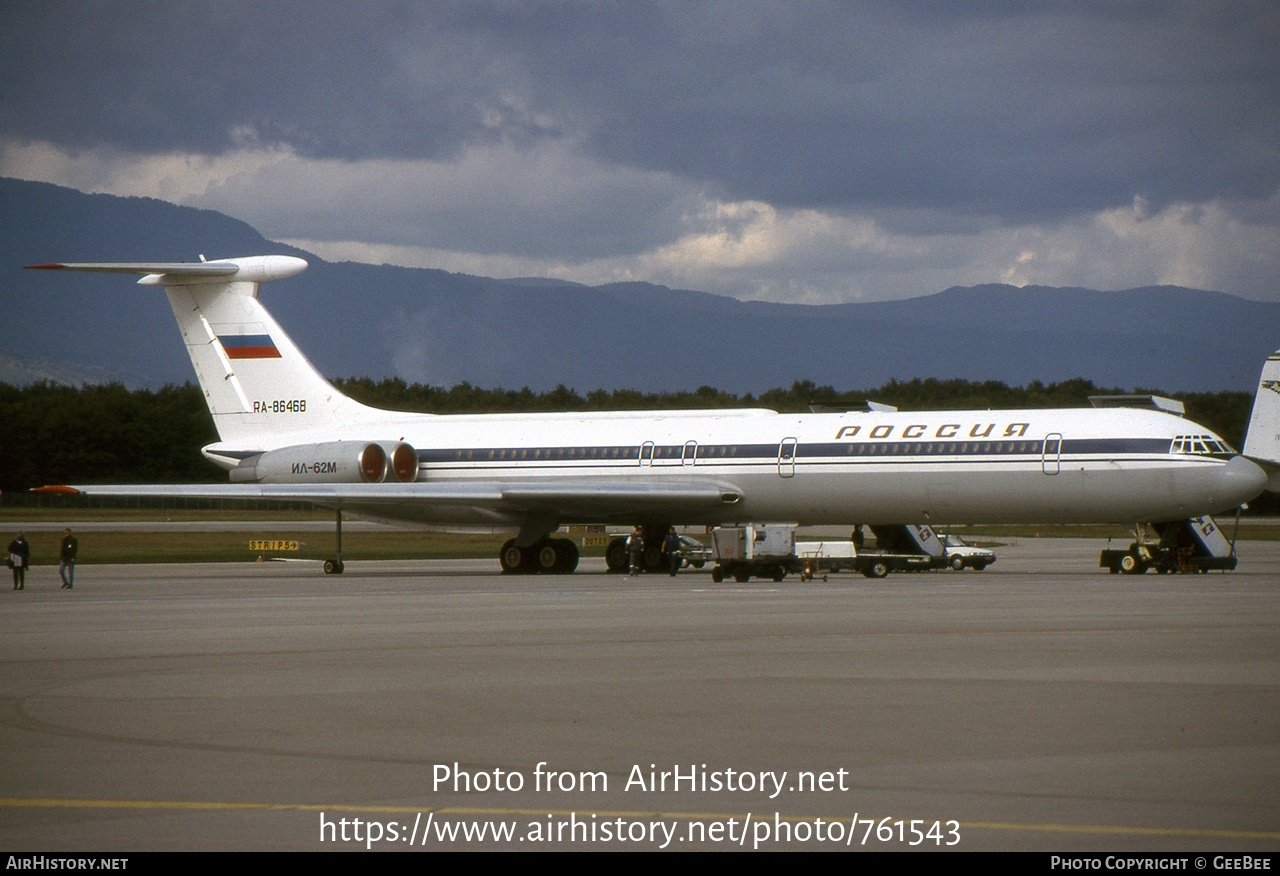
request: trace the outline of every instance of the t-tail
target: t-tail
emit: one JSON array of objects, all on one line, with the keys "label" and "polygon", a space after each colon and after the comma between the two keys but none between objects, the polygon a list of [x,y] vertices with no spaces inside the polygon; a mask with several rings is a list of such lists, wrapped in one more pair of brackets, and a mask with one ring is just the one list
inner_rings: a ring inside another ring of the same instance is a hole
[{"label": "t-tail", "polygon": [[1263,367],[1245,443],[1244,455],[1260,464],[1268,476],[1267,491],[1280,492],[1280,350],[1269,356]]},{"label": "t-tail", "polygon": [[[324,379],[257,299],[259,283],[294,276],[307,267],[305,259],[275,255],[186,263],[95,263],[35,265],[31,268],[142,274],[139,284],[164,287],[223,446],[251,450],[278,446],[288,437],[322,433],[332,436],[366,425],[385,415],[346,397]],[[218,459],[218,445],[206,449],[208,455],[226,466],[234,461]]]}]

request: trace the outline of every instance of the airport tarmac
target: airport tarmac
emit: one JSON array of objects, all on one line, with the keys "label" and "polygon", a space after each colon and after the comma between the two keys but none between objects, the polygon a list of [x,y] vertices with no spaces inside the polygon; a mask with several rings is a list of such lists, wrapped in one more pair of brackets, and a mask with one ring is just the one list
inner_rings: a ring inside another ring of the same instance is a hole
[{"label": "airport tarmac", "polygon": [[1229,574],[1123,576],[1097,569],[1097,540],[1026,539],[999,549],[999,562],[984,571],[714,585],[706,572],[632,577],[607,575],[597,559],[572,576],[501,576],[493,559],[349,563],[343,576],[325,576],[315,562],[80,567],[74,591],[59,590],[56,566],[36,566],[21,593],[1,588],[0,845],[29,851],[536,849],[907,849],[1091,851],[1276,851],[1280,836],[1280,542],[1241,542],[1241,569]]}]

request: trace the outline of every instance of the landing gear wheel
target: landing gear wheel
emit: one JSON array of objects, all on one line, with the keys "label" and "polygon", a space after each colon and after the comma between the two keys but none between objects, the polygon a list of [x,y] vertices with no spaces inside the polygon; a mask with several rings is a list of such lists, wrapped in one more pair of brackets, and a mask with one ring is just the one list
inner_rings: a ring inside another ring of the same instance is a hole
[{"label": "landing gear wheel", "polygon": [[504,574],[516,574],[528,571],[525,565],[525,551],[515,544],[515,539],[509,539],[502,547],[499,554],[500,566]]},{"label": "landing gear wheel", "polygon": [[613,573],[624,574],[628,571],[628,557],[625,537],[616,537],[610,541],[606,549],[605,556],[608,571]]},{"label": "landing gear wheel", "polygon": [[344,570],[344,565],[342,559],[331,559],[325,561],[323,567],[326,574],[341,574]]},{"label": "landing gear wheel", "polygon": [[576,543],[568,538],[542,540],[529,549],[533,556],[534,566],[540,573],[561,574],[569,574],[577,568],[579,553]]},{"label": "landing gear wheel", "polygon": [[1146,571],[1147,565],[1137,556],[1133,554],[1127,554],[1121,558],[1120,563],[1121,571],[1127,574],[1141,574]]},{"label": "landing gear wheel", "polygon": [[579,563],[580,553],[575,541],[565,538],[557,540],[559,547],[558,552],[561,558],[560,567],[556,570],[561,574],[568,574],[575,571]]},{"label": "landing gear wheel", "polygon": [[535,558],[538,571],[544,573],[556,572],[560,561],[560,553],[557,547],[557,543],[552,541],[546,541],[535,546],[536,553]]},{"label": "landing gear wheel", "polygon": [[887,577],[889,570],[888,564],[882,561],[876,561],[867,566],[863,573],[865,577],[877,579],[881,579]]},{"label": "landing gear wheel", "polygon": [[657,544],[646,545],[642,558],[645,572],[653,572],[666,571],[666,566],[665,559],[660,542]]}]

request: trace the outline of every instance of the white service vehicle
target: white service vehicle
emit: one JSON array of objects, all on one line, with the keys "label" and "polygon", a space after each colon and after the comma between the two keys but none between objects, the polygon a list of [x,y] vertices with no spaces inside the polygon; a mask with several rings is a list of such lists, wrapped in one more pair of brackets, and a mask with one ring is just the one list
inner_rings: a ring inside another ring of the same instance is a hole
[{"label": "white service vehicle", "polygon": [[966,568],[971,568],[979,572],[996,560],[996,554],[989,549],[968,545],[960,536],[946,535],[942,537],[947,565],[956,572]]},{"label": "white service vehicle", "polygon": [[753,576],[770,578],[776,582],[781,582],[787,574],[797,568],[795,524],[749,524],[740,526],[717,526],[712,532],[716,563],[712,571],[713,582],[720,583],[727,575],[744,584]]}]

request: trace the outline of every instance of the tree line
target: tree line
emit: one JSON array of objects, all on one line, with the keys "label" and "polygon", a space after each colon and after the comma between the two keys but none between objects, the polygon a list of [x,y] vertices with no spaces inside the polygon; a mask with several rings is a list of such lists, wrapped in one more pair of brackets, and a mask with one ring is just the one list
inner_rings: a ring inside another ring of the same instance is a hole
[{"label": "tree line", "polygon": [[[225,474],[201,455],[200,447],[218,440],[200,388],[192,384],[131,391],[118,383],[70,387],[46,382],[20,387],[0,383],[0,491],[10,493],[49,483],[184,483],[225,481]],[[1099,388],[1086,379],[1012,387],[1000,382],[926,379],[894,380],[874,390],[836,391],[833,387],[802,381],[760,393],[738,395],[704,385],[692,391],[646,393],[633,390],[592,390],[583,394],[562,385],[548,391],[485,389],[464,382],[449,388],[406,382],[398,378],[334,380],[339,389],[365,404],[394,410],[445,413],[588,411],[762,407],[785,412],[806,412],[814,406],[835,410],[861,408],[868,399],[910,410],[1086,407],[1090,395],[1122,394],[1120,390]],[[1188,418],[1214,431],[1238,449],[1242,446],[1252,404],[1250,392],[1172,394],[1185,404]]]}]

